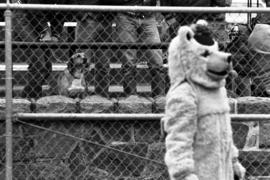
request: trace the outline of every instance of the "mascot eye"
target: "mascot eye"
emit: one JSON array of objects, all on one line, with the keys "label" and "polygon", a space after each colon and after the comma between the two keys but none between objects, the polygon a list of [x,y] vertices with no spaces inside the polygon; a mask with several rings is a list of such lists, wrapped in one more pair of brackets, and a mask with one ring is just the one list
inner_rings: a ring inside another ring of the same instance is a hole
[{"label": "mascot eye", "polygon": [[187,35],[187,40],[190,40],[191,39],[191,35],[192,34],[188,33],[187,33],[186,37]]},{"label": "mascot eye", "polygon": [[201,55],[201,56],[206,57],[210,55],[210,52],[207,50],[205,50]]}]

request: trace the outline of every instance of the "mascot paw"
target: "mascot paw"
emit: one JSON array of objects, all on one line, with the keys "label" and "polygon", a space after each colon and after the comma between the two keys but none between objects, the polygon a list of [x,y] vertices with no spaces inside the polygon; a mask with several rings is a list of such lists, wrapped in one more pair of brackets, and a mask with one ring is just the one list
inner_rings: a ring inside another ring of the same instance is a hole
[{"label": "mascot paw", "polygon": [[184,180],[199,180],[197,176],[198,175],[193,174],[189,174],[191,175],[186,176]]},{"label": "mascot paw", "polygon": [[233,164],[234,175],[238,177],[239,180],[243,180],[246,172],[246,170],[238,161]]}]

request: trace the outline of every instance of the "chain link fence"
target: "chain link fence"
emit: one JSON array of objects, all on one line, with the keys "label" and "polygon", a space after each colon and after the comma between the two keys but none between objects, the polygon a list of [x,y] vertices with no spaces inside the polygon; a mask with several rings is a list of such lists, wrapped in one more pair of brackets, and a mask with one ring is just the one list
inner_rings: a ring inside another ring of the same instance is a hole
[{"label": "chain link fence", "polygon": [[[85,180],[92,179],[119,179],[168,180],[167,169],[163,159],[165,151],[164,142],[164,133],[160,130],[159,117],[154,120],[144,119],[138,119],[138,121],[135,116],[133,119],[126,118],[124,121],[111,119],[104,120],[96,119],[89,120],[81,119],[68,120],[62,119],[55,121],[28,119],[18,119],[14,121],[13,150],[13,179],[42,179],[46,180],[57,179],[81,179]],[[240,149],[239,161],[247,168],[246,180],[260,180],[265,178],[269,178],[269,171],[270,167],[269,160],[270,156],[268,150],[259,150],[256,144],[257,134],[250,133],[250,128],[256,131],[259,122],[252,123],[241,123],[233,121],[234,139],[237,147]],[[1,172],[0,177],[4,180],[4,145],[1,145]]]},{"label": "chain link fence", "polygon": [[[62,95],[72,97],[84,97],[88,95],[100,95],[107,98],[128,96],[136,94],[151,97],[164,96],[169,86],[166,67],[167,61],[166,49],[170,40],[175,36],[179,26],[192,23],[201,18],[207,19],[212,28],[221,48],[232,53],[234,68],[238,73],[238,77],[228,77],[227,86],[233,97],[246,96],[259,96],[268,97],[268,54],[264,52],[268,44],[267,38],[259,44],[252,44],[254,48],[249,47],[248,38],[256,24],[268,23],[268,13],[258,13],[248,22],[243,23],[239,20],[247,17],[248,13],[237,14],[213,13],[180,13],[140,12],[101,12],[50,10],[30,10],[14,9],[12,13],[12,32],[13,50],[12,57],[14,65],[13,72],[14,76],[13,89],[15,97],[32,98],[37,99],[41,97],[52,95]],[[255,41],[262,37],[254,34]],[[4,73],[5,67],[3,63],[1,68]],[[4,95],[4,86],[0,94]]]},{"label": "chain link fence", "polygon": [[[193,22],[200,18],[204,18],[208,20],[221,47],[225,50],[232,53],[234,68],[238,73],[238,77],[228,77],[227,86],[232,97],[247,96],[253,96],[268,97],[269,82],[268,77],[269,71],[268,55],[266,52],[268,40],[264,38],[264,42],[249,45],[248,39],[255,25],[259,33],[267,28],[255,24],[268,23],[268,13],[261,13],[251,19],[250,23],[225,22],[227,18],[236,21],[246,15],[229,15],[213,13],[202,14],[182,13],[174,13],[173,16],[178,18],[164,19],[164,13],[149,13],[143,16],[139,13],[115,12],[106,12],[102,13],[92,12],[30,10],[13,10],[13,26],[12,30],[13,50],[12,56],[14,65],[13,72],[13,93],[15,97],[32,98],[37,99],[45,96],[56,95],[62,95],[72,97],[83,97],[94,94],[109,98],[127,96],[137,94],[151,97],[164,96],[169,86],[166,64],[167,60],[166,48],[171,39],[176,33],[179,26]],[[256,42],[263,38],[255,33],[251,38]],[[5,94],[5,89],[2,82],[1,95]],[[2,38],[4,38],[4,21],[2,23]],[[4,74],[5,66],[3,62],[0,68]],[[74,59],[80,59],[81,54],[83,60],[73,63]],[[4,56],[2,51],[2,61]],[[148,30],[151,32],[149,36]]]},{"label": "chain link fence", "polygon": [[[14,177],[21,179],[26,179],[32,177],[35,179],[41,178],[46,179],[168,179],[166,168],[162,160],[164,148],[158,141],[160,137],[158,133],[153,133],[157,130],[158,122],[155,123],[147,121],[143,122],[126,121],[122,122],[112,121],[100,122],[96,121],[92,122],[78,122],[76,121],[67,123],[64,127],[59,124],[45,122],[33,123],[19,121],[18,125],[23,132],[24,136],[15,138],[14,157]],[[148,128],[139,128],[143,126]],[[146,142],[144,138],[148,138]],[[59,125],[62,127],[59,130]]]},{"label": "chain link fence", "polygon": [[[267,25],[269,12],[253,13],[246,12],[242,13],[208,12],[192,12],[192,8],[187,12],[153,11],[105,11],[81,9],[58,8],[11,8],[12,30],[12,61],[13,65],[12,94],[14,99],[21,98],[36,101],[44,97],[59,95],[81,100],[88,96],[98,95],[108,99],[126,97],[130,95],[138,95],[148,98],[156,98],[165,95],[169,87],[169,81],[167,75],[167,49],[169,41],[175,36],[179,26],[193,22],[200,18],[207,19],[222,49],[232,53],[234,68],[238,73],[238,77],[228,77],[227,86],[230,97],[250,96],[269,97],[268,64],[267,60],[269,55],[266,50],[269,43],[265,36],[254,38],[264,39],[265,43],[249,45],[249,38],[257,23]],[[12,146],[13,179],[40,179],[44,180],[59,179],[76,179],[139,180],[164,180],[169,178],[163,161],[164,149],[164,134],[160,129],[160,122],[147,119],[141,120],[131,120],[89,121],[77,119],[69,120],[55,120],[50,121],[34,119],[24,120],[12,116],[13,121]],[[241,151],[240,160],[247,169],[247,179],[253,180],[269,176],[269,153],[265,151],[258,151],[258,133],[254,133],[256,138],[251,139],[250,129],[257,131],[257,123],[235,123],[233,126],[236,145]],[[5,131],[5,122],[0,122],[1,141],[0,160],[0,179],[5,179],[6,163],[5,139],[8,135]],[[3,77],[7,78],[5,74],[6,66],[4,60],[5,53],[0,51],[1,60],[0,69]],[[3,98],[6,94],[6,84],[2,78],[0,92]],[[5,39],[4,35],[6,22],[2,18],[0,36]],[[15,1],[17,5],[24,1]]]}]

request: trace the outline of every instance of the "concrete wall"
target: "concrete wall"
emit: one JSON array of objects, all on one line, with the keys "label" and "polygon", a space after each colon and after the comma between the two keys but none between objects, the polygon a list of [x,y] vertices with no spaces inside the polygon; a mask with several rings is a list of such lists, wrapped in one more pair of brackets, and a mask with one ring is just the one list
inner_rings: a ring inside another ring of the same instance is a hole
[{"label": "concrete wall", "polygon": [[[131,120],[121,121],[114,120],[108,121],[75,120],[32,120],[20,122],[14,121],[13,139],[14,177],[18,179],[120,179],[142,178],[155,179],[167,179],[166,167],[154,161],[163,162],[164,146],[164,135],[161,130],[159,121],[145,119],[138,121]],[[80,101],[60,96],[43,97],[35,102],[30,102],[24,99],[14,99],[14,103],[13,107],[14,113],[19,112],[25,112],[88,113],[164,113],[164,108],[165,98],[154,99],[139,98],[134,96],[127,99],[115,99],[109,100],[94,96],[88,97]],[[270,142],[270,121],[261,123],[247,123],[233,122],[234,140],[238,148],[243,149],[240,153],[240,159],[248,171],[248,175],[257,176],[270,176],[270,156],[269,152]],[[268,114],[270,107],[270,99],[266,98],[250,97],[243,97],[235,99],[230,99],[231,113],[260,114]],[[0,178],[4,176],[5,148],[5,138],[0,138],[0,155]],[[4,120],[5,114],[5,100],[0,98],[0,115]],[[0,134],[4,135],[5,132],[4,121],[2,121],[0,128]],[[121,151],[127,152],[131,154],[122,153]]]}]

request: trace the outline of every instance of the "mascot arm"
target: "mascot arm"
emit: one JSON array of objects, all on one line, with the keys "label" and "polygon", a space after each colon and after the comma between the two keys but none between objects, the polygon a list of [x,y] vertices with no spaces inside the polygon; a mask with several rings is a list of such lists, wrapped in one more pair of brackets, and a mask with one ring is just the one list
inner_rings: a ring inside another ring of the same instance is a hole
[{"label": "mascot arm", "polygon": [[242,178],[243,180],[246,172],[246,170],[241,164],[238,160],[238,150],[236,146],[232,143],[232,157],[233,167],[234,175],[238,177],[238,179],[242,180]]},{"label": "mascot arm", "polygon": [[238,150],[236,146],[235,146],[233,142],[231,147],[232,155],[232,161],[234,162],[238,160]]},{"label": "mascot arm", "polygon": [[167,134],[165,143],[166,147],[165,162],[168,168],[169,173],[172,180],[189,179],[195,180],[198,178],[194,173],[193,146],[193,141],[197,128],[197,108],[195,95],[193,94],[191,89],[187,89],[187,91],[180,91],[168,94],[167,97],[166,108],[166,112],[165,116],[163,120],[165,130]]},{"label": "mascot arm", "polygon": [[243,180],[245,176],[246,170],[239,161],[238,159],[239,153],[238,149],[233,142],[233,137],[232,140],[231,147],[232,163],[234,175],[234,179],[236,179]]}]

